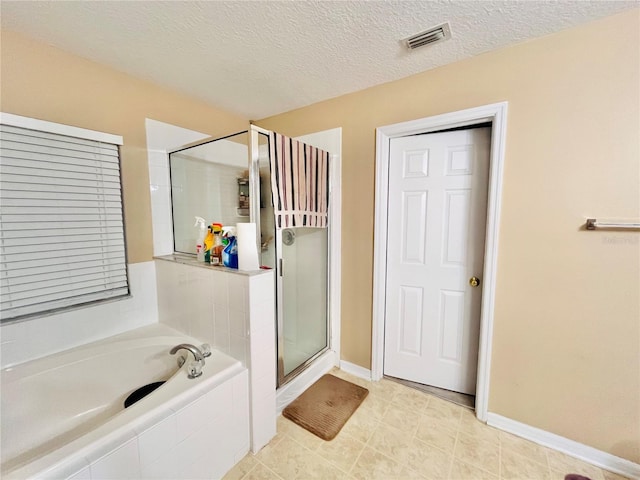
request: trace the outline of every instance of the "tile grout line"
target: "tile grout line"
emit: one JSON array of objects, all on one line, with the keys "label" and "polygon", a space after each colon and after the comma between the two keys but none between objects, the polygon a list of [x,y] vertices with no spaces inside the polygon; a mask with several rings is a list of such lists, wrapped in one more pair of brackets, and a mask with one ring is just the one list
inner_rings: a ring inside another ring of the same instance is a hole
[{"label": "tile grout line", "polygon": [[250,468],[240,479],[240,480],[244,480],[249,474],[251,472],[260,464],[256,459],[257,463]]},{"label": "tile grout line", "polygon": [[502,440],[499,435],[498,438],[498,480],[502,480]]},{"label": "tile grout line", "polygon": [[[285,433],[284,436],[287,437],[294,442],[303,448],[307,450],[312,453],[316,453],[315,450],[313,450],[305,445],[301,442],[297,440],[292,436],[287,433]],[[280,443],[282,442],[278,442],[278,444]]]},{"label": "tile grout line", "polygon": [[[319,457],[330,465],[334,467],[339,470],[339,471],[348,475],[351,469],[355,463],[356,462],[347,469],[344,468],[338,465],[322,455],[322,454],[319,453],[320,446],[323,444],[320,444],[318,448],[314,453],[316,453]],[[357,442],[359,441],[347,434],[344,435],[346,435],[351,439],[356,441]],[[326,443],[330,443],[331,442],[325,441]],[[340,435],[340,431],[337,436]],[[359,456],[356,459],[357,462],[357,459]]]},{"label": "tile grout line", "polygon": [[[358,457],[352,466],[348,474],[352,477],[351,472],[357,464],[360,458],[366,449],[367,447],[391,460],[393,462],[400,464],[386,454],[381,452],[369,444],[376,430],[382,426],[383,422],[375,419],[377,425],[373,432],[369,435],[366,442],[364,442],[364,446]],[[395,393],[394,396],[395,398]]]},{"label": "tile grout line", "polygon": [[553,470],[550,463],[548,454],[550,449],[528,441],[529,440],[523,440],[529,443],[532,443],[537,446],[541,447],[544,454],[544,461],[542,462],[532,456],[516,450],[503,445],[503,438],[501,434],[500,438],[500,442],[501,450],[500,452],[501,458],[504,450],[510,451],[511,455],[513,455],[517,458],[525,459],[529,461],[534,463],[539,466],[546,467],[549,479],[553,479]]},{"label": "tile grout line", "polygon": [[447,478],[450,479],[451,477],[454,461],[455,463],[455,451],[457,446],[459,434],[460,433],[461,425],[460,425],[456,432],[456,435],[452,452],[451,451],[451,456],[449,468],[447,474]]},{"label": "tile grout line", "polygon": [[367,447],[368,443],[368,439],[367,442],[364,442],[364,445],[353,464],[347,473],[350,477],[351,476],[353,475],[351,473],[357,464],[360,458]]},{"label": "tile grout line", "polygon": [[[335,464],[326,458],[321,455],[318,451],[323,443],[319,443],[315,450],[312,450],[302,444],[292,437],[291,439],[317,456],[329,465],[350,476],[351,469],[352,470],[367,444],[368,443],[363,442],[363,448],[356,459],[354,463],[347,470]],[[346,433],[344,434],[356,441],[360,441]],[[342,429],[337,434],[339,435],[342,433]],[[346,427],[346,423],[344,424],[342,428]],[[321,439],[323,442],[330,443],[325,441]]]},{"label": "tile grout line", "polygon": [[[429,448],[435,449],[450,455],[450,461],[448,470],[447,474],[447,478],[449,478],[451,474],[452,467],[455,460],[455,455],[454,455],[459,433],[462,428],[462,411],[459,412],[458,425],[455,436],[454,444],[450,453],[445,450],[444,448],[423,440],[417,437],[417,432],[419,428],[416,431],[415,438],[416,440],[429,446]],[[420,417],[424,417],[424,413],[431,407],[431,402],[433,398],[438,398],[433,395],[427,392],[423,392],[428,398],[428,403]]]},{"label": "tile grout line", "polygon": [[268,471],[274,475],[275,475],[276,478],[280,480],[284,480],[283,477],[282,477],[270,468],[262,463],[263,462],[260,462]]},{"label": "tile grout line", "polygon": [[[451,456],[448,475],[452,475],[453,465],[456,460],[455,451],[459,441],[459,437],[460,433],[467,433],[463,431],[462,418],[464,406],[455,404],[459,408],[458,427],[456,431],[453,449],[450,455]],[[428,400],[427,406],[422,410],[421,417],[423,416],[425,411],[430,407],[433,399],[437,398],[445,402],[452,403],[446,399],[442,399],[427,392],[422,392]],[[498,467],[497,478],[501,478],[502,473],[501,470],[501,460],[502,456],[501,451],[501,444],[499,439],[498,444],[498,460],[499,464]],[[435,448],[442,451],[446,451],[437,446],[434,445],[429,442],[424,442],[431,448]],[[466,462],[462,462],[462,463],[480,468],[481,470],[493,475],[485,469],[473,464],[469,464]],[[413,436],[414,439],[421,440],[417,436],[417,429]],[[523,456],[527,458],[529,457]]]},{"label": "tile grout line", "polygon": [[270,472],[272,474],[278,479],[281,480],[285,480],[265,464],[256,458],[256,456],[252,454],[257,463],[248,471],[242,476],[240,480],[243,480],[247,478],[250,473],[254,470],[260,465]]},{"label": "tile grout line", "polygon": [[[277,442],[273,446],[274,450],[285,438],[289,438],[292,441],[296,443],[300,446],[310,451],[312,451],[303,445],[288,434],[289,433],[282,432],[282,438]],[[257,458],[257,455],[254,455],[254,457],[258,463],[268,470],[268,471],[274,475],[280,480],[284,480],[283,478],[263,462]],[[256,464],[250,471],[254,469],[257,465]],[[244,478],[248,475],[248,471]],[[267,446],[263,447],[264,448]]]}]

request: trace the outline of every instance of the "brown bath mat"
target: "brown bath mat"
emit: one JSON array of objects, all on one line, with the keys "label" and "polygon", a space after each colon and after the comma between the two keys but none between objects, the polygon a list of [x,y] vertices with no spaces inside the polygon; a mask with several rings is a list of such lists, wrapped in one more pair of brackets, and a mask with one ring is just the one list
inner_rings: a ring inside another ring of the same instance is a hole
[{"label": "brown bath mat", "polygon": [[333,439],[369,393],[367,389],[329,374],[325,374],[301,395],[283,410],[283,416],[289,419],[321,438],[328,441]]}]

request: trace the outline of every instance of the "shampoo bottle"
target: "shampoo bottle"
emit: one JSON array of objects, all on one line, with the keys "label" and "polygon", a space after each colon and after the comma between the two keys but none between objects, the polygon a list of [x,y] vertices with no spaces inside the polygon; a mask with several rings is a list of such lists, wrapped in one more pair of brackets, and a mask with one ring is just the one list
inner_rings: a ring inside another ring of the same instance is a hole
[{"label": "shampoo bottle", "polygon": [[194,227],[199,227],[199,229],[196,240],[196,248],[197,260],[204,263],[205,257],[204,248],[204,244],[206,233],[206,224],[205,220],[201,217],[195,216],[196,223],[195,221]]}]

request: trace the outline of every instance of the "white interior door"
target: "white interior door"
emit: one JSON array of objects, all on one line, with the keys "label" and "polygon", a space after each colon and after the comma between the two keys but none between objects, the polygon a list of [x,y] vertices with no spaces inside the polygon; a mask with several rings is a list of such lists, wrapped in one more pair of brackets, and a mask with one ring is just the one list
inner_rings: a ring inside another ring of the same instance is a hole
[{"label": "white interior door", "polygon": [[[467,394],[475,394],[481,299],[491,128],[487,127],[419,135],[391,139],[389,174],[384,373],[388,375]],[[471,286],[471,277],[478,278],[479,286]]]}]

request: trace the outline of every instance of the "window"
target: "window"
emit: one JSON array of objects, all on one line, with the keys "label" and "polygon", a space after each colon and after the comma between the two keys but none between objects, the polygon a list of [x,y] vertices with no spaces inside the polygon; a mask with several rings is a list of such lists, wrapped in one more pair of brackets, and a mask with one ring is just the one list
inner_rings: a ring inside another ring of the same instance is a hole
[{"label": "window", "polygon": [[5,321],[129,295],[124,231],[118,145],[122,145],[122,137],[3,113],[0,117],[0,320]]}]

